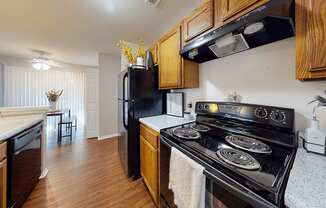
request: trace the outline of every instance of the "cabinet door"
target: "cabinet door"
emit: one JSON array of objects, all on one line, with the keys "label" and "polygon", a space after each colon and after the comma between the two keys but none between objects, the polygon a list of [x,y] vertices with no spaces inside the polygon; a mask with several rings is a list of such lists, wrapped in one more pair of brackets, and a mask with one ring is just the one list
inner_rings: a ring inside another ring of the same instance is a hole
[{"label": "cabinet door", "polygon": [[296,0],[296,58],[297,78],[301,80],[318,79],[322,78],[326,78],[326,49],[325,45],[326,39],[326,1],[322,0]]},{"label": "cabinet door", "polygon": [[181,30],[180,25],[174,29],[162,38],[159,43],[159,89],[163,89],[182,88],[182,75],[181,58],[179,53],[181,44]]},{"label": "cabinet door", "polygon": [[261,5],[257,3],[265,3],[269,1],[265,0],[224,0],[223,4],[224,8],[225,11],[223,15],[223,19],[224,21],[238,14],[243,12],[246,11],[243,15],[256,8],[258,7],[252,7],[253,6],[256,4],[259,6]]},{"label": "cabinet door", "polygon": [[0,208],[7,208],[7,175],[7,160],[5,159],[0,162],[0,195],[1,199],[0,204]]},{"label": "cabinet door", "polygon": [[201,34],[210,29],[214,26],[214,8],[214,1],[212,0],[208,0],[200,7],[195,10],[189,17],[185,19],[183,23],[183,27],[184,41],[186,42],[196,37]]},{"label": "cabinet door", "polygon": [[157,44],[156,43],[152,45],[148,50],[152,53],[154,64],[157,64],[158,62],[158,54],[156,53],[158,53],[157,49],[158,51]]},{"label": "cabinet door", "polygon": [[140,136],[140,149],[141,169],[141,174],[146,185],[147,185],[148,189],[152,196],[152,197],[157,205],[158,204],[159,190],[158,188],[159,184],[158,179],[159,181],[158,174],[158,150],[155,148],[149,143],[148,143],[144,137]]}]

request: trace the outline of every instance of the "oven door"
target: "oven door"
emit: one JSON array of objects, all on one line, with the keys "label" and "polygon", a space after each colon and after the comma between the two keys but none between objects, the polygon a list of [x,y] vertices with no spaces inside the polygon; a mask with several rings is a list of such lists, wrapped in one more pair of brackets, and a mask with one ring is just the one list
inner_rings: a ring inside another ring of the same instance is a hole
[{"label": "oven door", "polygon": [[205,203],[205,208],[274,208],[278,207],[255,194],[251,192],[247,189],[229,178],[220,172],[212,168],[212,167],[190,153],[185,149],[175,144],[169,140],[161,136],[160,143],[160,188],[161,208],[175,208],[174,200],[172,191],[168,189],[169,177],[169,166],[171,151],[171,147],[173,146],[177,148],[189,157],[199,163],[205,167],[206,184]]},{"label": "oven door", "polygon": [[249,191],[245,188],[238,184],[222,175],[216,172],[212,173],[205,170],[206,182],[206,191],[205,195],[206,199],[206,208],[274,208],[278,207],[255,194]]}]

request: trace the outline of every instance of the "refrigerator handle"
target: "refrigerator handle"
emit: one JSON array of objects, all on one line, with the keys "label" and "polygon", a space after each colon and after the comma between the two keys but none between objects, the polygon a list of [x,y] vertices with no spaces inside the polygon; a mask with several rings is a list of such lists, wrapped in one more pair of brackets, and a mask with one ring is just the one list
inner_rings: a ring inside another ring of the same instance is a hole
[{"label": "refrigerator handle", "polygon": [[127,116],[126,116],[126,112],[125,103],[128,102],[128,97],[126,100],[125,95],[125,86],[126,88],[125,81],[126,81],[128,77],[128,73],[126,73],[123,77],[123,104],[122,102],[123,106],[123,124],[126,129],[128,129],[128,122],[126,122],[126,118],[128,119],[128,113],[127,111]]},{"label": "refrigerator handle", "polygon": [[126,74],[123,76],[123,83],[121,84],[123,84],[122,88],[123,92],[123,96],[122,98],[123,100],[127,100],[129,99],[125,97],[125,86],[126,88],[125,83],[128,77],[128,73],[124,73]]},{"label": "refrigerator handle", "polygon": [[123,124],[126,130],[127,128],[128,130],[128,122],[126,122],[126,117],[128,119],[128,113],[127,111],[127,116],[126,116],[126,112],[125,103],[128,103],[128,101],[124,100],[122,104],[123,104]]}]

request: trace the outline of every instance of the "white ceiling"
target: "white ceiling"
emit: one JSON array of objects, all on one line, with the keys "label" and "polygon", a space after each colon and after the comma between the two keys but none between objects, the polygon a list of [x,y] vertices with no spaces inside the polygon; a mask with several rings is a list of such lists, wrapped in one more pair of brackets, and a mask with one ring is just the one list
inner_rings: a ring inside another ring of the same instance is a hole
[{"label": "white ceiling", "polygon": [[118,51],[116,44],[119,40],[125,40],[136,43],[139,38],[143,38],[148,45],[158,38],[178,21],[193,9],[197,7],[203,0],[162,0],[157,9],[145,5],[144,0],[27,0],[2,0],[0,8],[0,54],[10,55],[22,57],[32,57],[36,55],[31,52],[32,49],[44,50],[51,53],[53,59],[65,62],[78,64],[91,65],[96,66],[98,63],[98,53],[117,53]]}]

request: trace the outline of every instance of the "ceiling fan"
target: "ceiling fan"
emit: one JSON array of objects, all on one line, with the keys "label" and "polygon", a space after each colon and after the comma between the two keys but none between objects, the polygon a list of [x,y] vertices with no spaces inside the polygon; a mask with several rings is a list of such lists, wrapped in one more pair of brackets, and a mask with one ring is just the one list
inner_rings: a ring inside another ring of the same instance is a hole
[{"label": "ceiling fan", "polygon": [[51,55],[51,54],[45,51],[39,50],[32,50],[32,52],[36,53],[38,55],[37,58],[33,58],[32,62],[31,60],[32,66],[32,67],[36,69],[36,70],[40,70],[45,71],[51,69],[53,67],[62,67],[58,63],[54,61],[47,57]]}]

